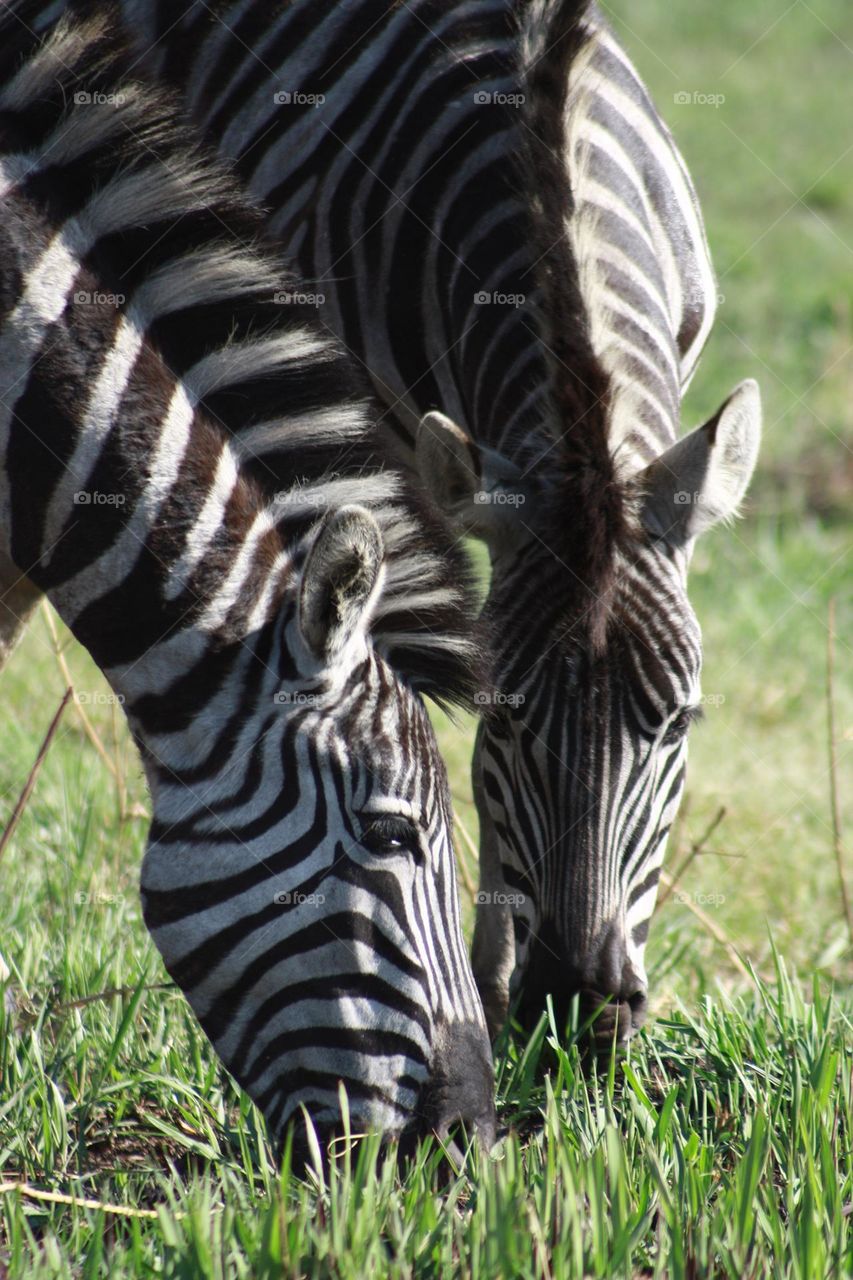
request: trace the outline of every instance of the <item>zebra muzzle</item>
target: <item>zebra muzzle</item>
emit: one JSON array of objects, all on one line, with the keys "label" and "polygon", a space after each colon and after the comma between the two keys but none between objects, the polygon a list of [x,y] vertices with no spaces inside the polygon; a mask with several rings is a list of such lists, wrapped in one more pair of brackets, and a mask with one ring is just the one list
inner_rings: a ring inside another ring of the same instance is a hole
[{"label": "zebra muzzle", "polygon": [[466,1022],[441,1025],[436,1031],[435,1048],[430,1077],[423,1087],[418,1110],[417,1128],[421,1137],[435,1135],[457,1161],[469,1140],[475,1137],[488,1152],[496,1141],[496,1119],[494,1093],[494,1072],[489,1040],[484,1025]]}]

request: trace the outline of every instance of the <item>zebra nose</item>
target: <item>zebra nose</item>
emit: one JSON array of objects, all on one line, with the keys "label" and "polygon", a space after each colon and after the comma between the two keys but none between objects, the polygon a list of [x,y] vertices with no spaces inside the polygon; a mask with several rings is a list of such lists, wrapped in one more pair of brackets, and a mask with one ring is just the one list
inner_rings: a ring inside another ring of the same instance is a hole
[{"label": "zebra nose", "polygon": [[450,1139],[451,1150],[456,1144],[457,1136],[465,1138],[477,1137],[486,1151],[493,1147],[496,1139],[496,1119],[494,1095],[494,1075],[489,1040],[484,1026],[466,1022],[442,1025],[437,1032],[431,1075],[422,1090],[419,1109],[420,1132],[423,1137],[433,1133],[443,1140]]},{"label": "zebra nose", "polygon": [[531,949],[525,973],[520,978],[520,997],[516,1015],[524,1030],[532,1030],[544,1010],[548,994],[552,997],[554,1011],[558,1026],[562,1030],[572,1011],[574,999],[578,998],[580,1023],[588,1024],[587,1041],[590,1049],[606,1051],[611,1047],[615,1036],[617,1043],[624,1043],[644,1022],[647,1004],[647,985],[629,961],[623,930],[615,923],[602,936],[597,945],[586,954],[574,959],[567,958],[559,935],[553,925],[544,927]]},{"label": "zebra nose", "polygon": [[585,1019],[591,1018],[590,1035],[593,1042],[603,1048],[610,1045],[614,1039],[623,1044],[644,1023],[647,1006],[647,983],[637,972],[629,959],[623,930],[614,924],[607,931],[599,945],[581,969],[579,988],[580,992],[581,1012]]}]

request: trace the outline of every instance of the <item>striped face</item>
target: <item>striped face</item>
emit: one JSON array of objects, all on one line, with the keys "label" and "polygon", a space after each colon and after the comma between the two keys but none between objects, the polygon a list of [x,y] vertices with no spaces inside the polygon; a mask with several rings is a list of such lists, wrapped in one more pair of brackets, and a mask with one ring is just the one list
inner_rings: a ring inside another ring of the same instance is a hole
[{"label": "striped face", "polygon": [[[708,422],[685,435],[624,485],[620,497],[625,522],[611,541],[591,517],[603,510],[619,482],[605,483],[584,512],[582,489],[537,490],[500,457],[481,450],[440,412],[425,415],[417,451],[429,488],[471,532],[485,538],[491,550],[492,574],[486,613],[496,657],[496,690],[483,694],[484,714],[475,752],[473,779],[481,826],[480,895],[472,961],[492,1034],[502,1026],[512,994],[521,993],[521,1018],[536,1021],[550,992],[561,1014],[578,993],[585,1013],[609,1005],[596,1024],[601,1036],[625,1038],[642,1020],[647,1000],[643,952],[667,837],[683,788],[687,727],[698,711],[702,638],[686,593],[687,568],[696,537],[736,512],[753,472],[760,436],[760,397],[755,382],[739,385]],[[604,550],[595,563],[587,556],[587,543],[597,535]],[[580,513],[584,536],[567,536]],[[593,466],[579,468],[588,483]]]},{"label": "striped face", "polygon": [[[382,660],[371,654],[358,663],[343,684],[322,679],[280,690],[271,701],[264,734],[249,750],[220,796],[215,784],[188,789],[165,769],[155,782],[156,815],[142,876],[145,917],[170,972],[184,990],[223,1061],[263,1110],[275,1135],[305,1105],[320,1132],[340,1119],[339,1081],[346,1084],[354,1131],[369,1128],[392,1136],[413,1125],[427,1130],[463,1119],[476,1127],[490,1122],[492,1083],[488,1042],[459,922],[446,775],[425,709]],[[463,1068],[470,1082],[463,1093],[443,1100],[435,1094],[450,1069]]]},{"label": "striped face", "polygon": [[[346,1086],[353,1132],[443,1132],[460,1120],[491,1144],[495,1130],[489,1041],[459,922],[447,778],[423,702],[368,642],[364,626],[382,588],[382,548],[376,525],[354,507],[329,520],[307,556],[296,613],[275,623],[282,656],[264,663],[253,708],[214,754],[213,776],[161,754],[166,745],[146,734],[155,817],[142,874],[144,916],[171,974],[183,990],[228,1069],[264,1111],[273,1134],[279,1138],[304,1105],[322,1138],[327,1140],[341,1124],[340,1084]],[[251,708],[249,670],[240,707]],[[200,730],[199,750],[208,751],[208,729]]]},{"label": "striped face", "polygon": [[[594,650],[582,611],[573,618],[551,613],[546,628],[535,625],[549,615],[541,596],[553,590],[553,576],[526,563],[514,565],[502,580],[498,562],[492,595],[516,602],[504,635],[536,634],[536,643],[506,646],[500,693],[495,695],[494,714],[484,719],[478,739],[474,767],[486,863],[498,888],[482,891],[473,961],[492,1028],[503,1020],[506,998],[522,994],[517,1014],[526,1025],[535,1023],[550,992],[558,1017],[566,1017],[572,997],[580,994],[583,1017],[608,1004],[593,1027],[595,1036],[626,1038],[642,1021],[646,1004],[645,945],[668,834],[680,800],[684,781],[688,726],[698,713],[701,641],[698,623],[686,597],[684,560],[653,544],[620,568],[603,647]],[[503,968],[494,965],[496,941],[503,933]]]}]

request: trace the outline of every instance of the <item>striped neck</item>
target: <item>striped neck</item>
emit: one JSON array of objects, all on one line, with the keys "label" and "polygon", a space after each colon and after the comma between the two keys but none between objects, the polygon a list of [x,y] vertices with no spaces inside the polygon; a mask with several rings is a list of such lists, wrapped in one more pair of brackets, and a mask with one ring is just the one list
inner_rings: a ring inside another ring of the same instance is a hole
[{"label": "striped neck", "polygon": [[[144,527],[168,524],[170,541],[156,550],[168,567],[156,584],[168,616],[185,616],[187,590],[197,594],[196,576],[218,560],[223,524],[251,518],[251,553],[297,560],[323,514],[357,500],[375,516],[385,540],[385,587],[370,624],[373,642],[418,689],[454,700],[472,686],[467,564],[444,528],[412,491],[388,471],[364,381],[302,297],[304,291],[275,258],[255,250],[262,223],[231,181],[175,122],[180,114],[174,100],[133,80],[129,58],[116,66],[113,36],[103,13],[68,31],[61,23],[44,48],[31,30],[46,4],[19,5],[25,24],[12,17],[0,67],[4,75],[2,152],[7,274],[27,278],[20,300],[10,279],[7,335],[0,370],[25,401],[52,394],[49,441],[18,441],[22,482],[11,459],[0,508],[12,507],[11,557],[48,591],[65,584],[82,530],[91,543],[91,575],[107,586],[110,560],[122,570]],[[84,513],[74,494],[94,491],[117,497]],[[8,396],[0,441],[4,452],[13,423]],[[44,506],[31,506],[35,476],[44,485]],[[91,626],[91,643],[101,644],[99,626]],[[56,392],[61,375],[70,395]]]}]

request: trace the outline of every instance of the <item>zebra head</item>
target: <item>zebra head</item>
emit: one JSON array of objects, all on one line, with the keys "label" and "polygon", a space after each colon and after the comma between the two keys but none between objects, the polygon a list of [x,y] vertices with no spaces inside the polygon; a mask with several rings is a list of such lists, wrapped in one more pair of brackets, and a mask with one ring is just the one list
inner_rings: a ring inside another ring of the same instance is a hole
[{"label": "zebra head", "polygon": [[371,1130],[390,1136],[447,1130],[460,1122],[490,1146],[494,1139],[493,1079],[488,1035],[461,931],[451,836],[451,811],[446,773],[422,699],[370,632],[370,621],[387,609],[387,579],[392,570],[378,521],[365,507],[340,507],[309,533],[302,562],[270,616],[271,631],[248,639],[241,655],[240,723],[229,722],[218,747],[188,774],[159,749],[145,753],[156,813],[141,878],[145,918],[167,965],[229,1070],[259,1105],[277,1139],[295,1119],[298,1144],[303,1107],[323,1141],[340,1130],[340,1084],[346,1087],[352,1133]]},{"label": "zebra head", "polygon": [[606,553],[604,569],[589,583],[589,549],[566,537],[563,526],[578,524],[577,511],[555,507],[553,493],[507,461],[477,448],[440,414],[426,415],[418,441],[421,469],[434,495],[444,495],[459,520],[490,545],[493,572],[486,613],[495,620],[496,684],[479,729],[472,769],[481,827],[481,884],[472,961],[492,1034],[501,1026],[514,996],[522,1023],[535,1023],[549,993],[561,1018],[578,995],[583,1016],[599,1012],[592,1033],[601,1043],[626,1038],[643,1022],[648,994],[644,952],[667,838],[684,786],[688,727],[700,712],[701,635],[685,587],[695,537],[735,512],[751,477],[761,432],[758,385],[743,382],[711,420],[670,447],[630,482],[623,534]]}]

